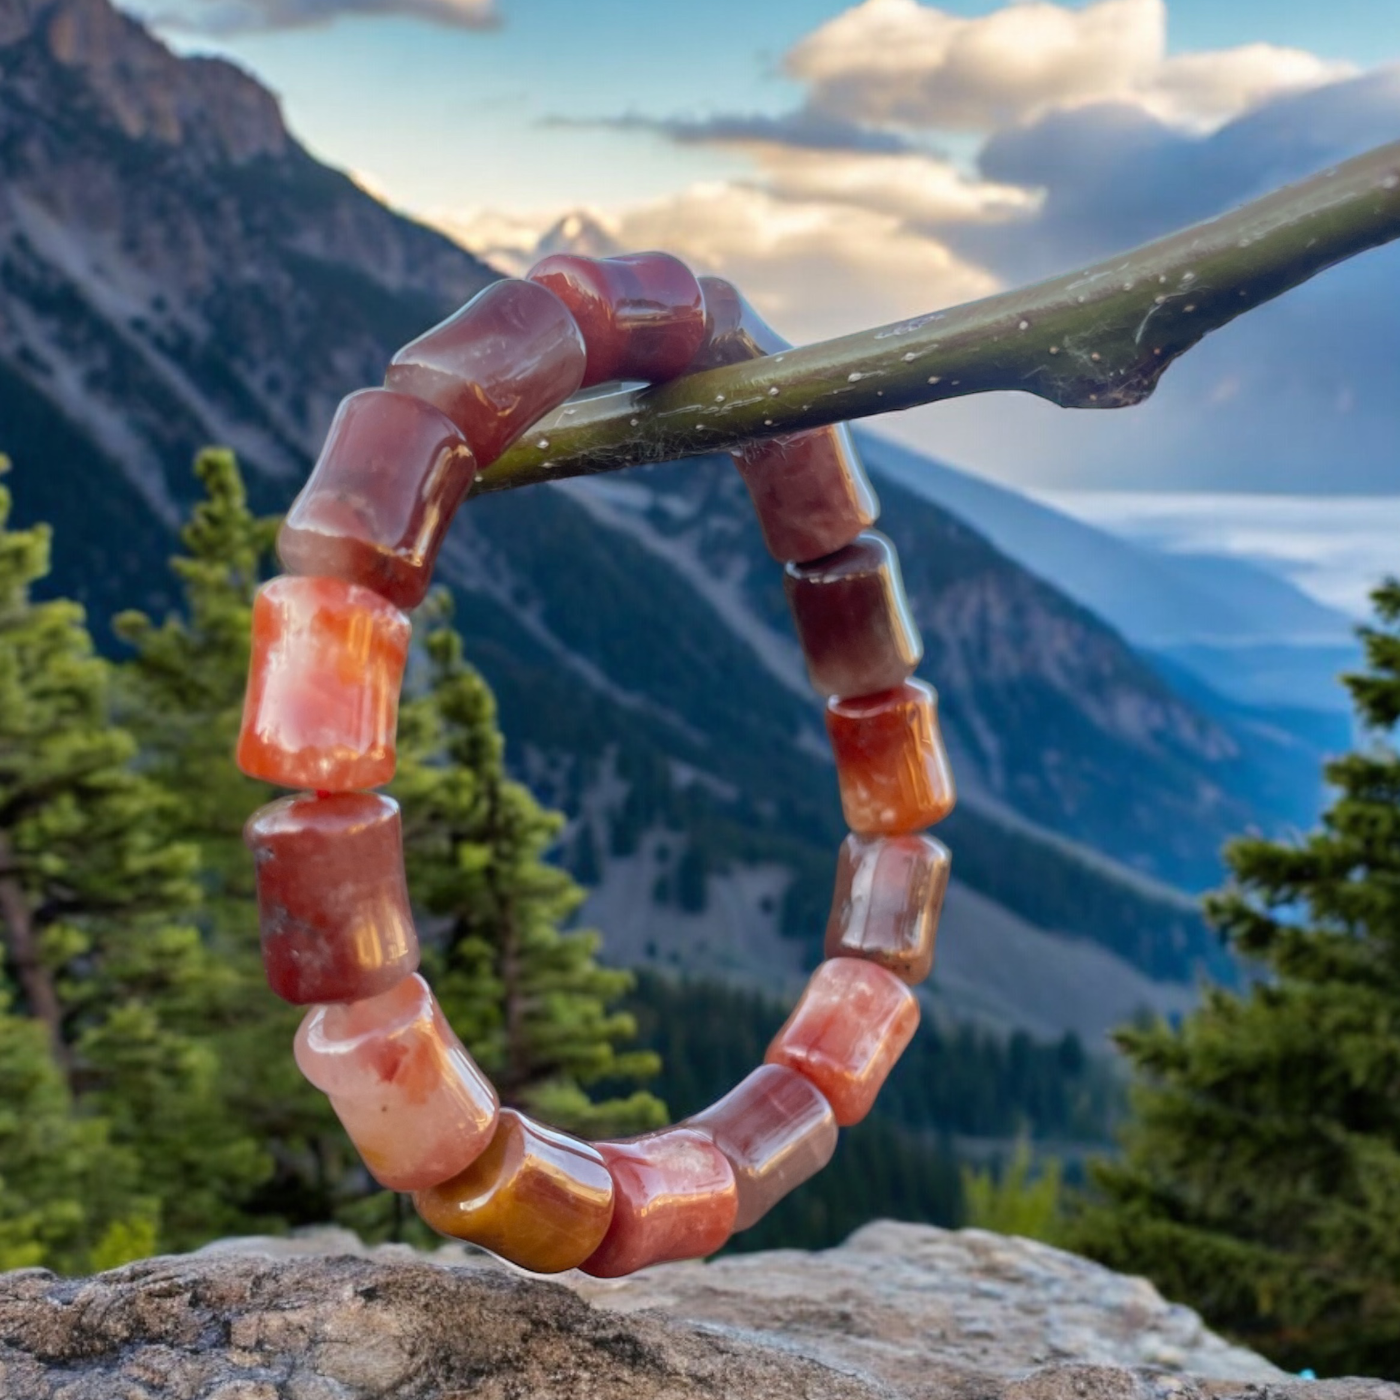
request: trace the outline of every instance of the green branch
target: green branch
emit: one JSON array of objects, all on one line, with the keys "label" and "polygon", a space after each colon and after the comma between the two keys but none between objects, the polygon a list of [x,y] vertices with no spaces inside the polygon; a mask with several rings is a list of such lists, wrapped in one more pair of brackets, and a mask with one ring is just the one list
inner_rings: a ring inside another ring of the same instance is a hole
[{"label": "green branch", "polygon": [[1139,403],[1150,395],[1166,367],[1207,334],[1338,262],[1400,236],[1400,147],[1398,141],[1209,221],[1068,275],[948,310],[748,362],[687,376],[653,388],[590,393],[570,400],[482,474],[475,489],[485,492],[732,448],[741,441],[983,392],[1021,389],[1064,407],[1115,408]]}]

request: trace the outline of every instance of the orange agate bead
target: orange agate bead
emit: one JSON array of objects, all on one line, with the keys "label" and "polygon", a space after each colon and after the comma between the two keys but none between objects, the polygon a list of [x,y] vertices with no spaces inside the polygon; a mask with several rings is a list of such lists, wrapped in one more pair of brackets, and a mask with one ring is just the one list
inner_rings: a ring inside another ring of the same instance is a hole
[{"label": "orange agate bead", "polygon": [[612,1176],[615,1194],[612,1220],[600,1246],[580,1267],[586,1273],[599,1277],[618,1277],[658,1262],[703,1257],[719,1249],[733,1232],[738,1203],[735,1173],[723,1153],[704,1134],[682,1126],[670,1128],[625,1141],[595,1143]]},{"label": "orange agate bead", "polygon": [[339,579],[288,576],[275,579],[259,590],[253,605],[251,662],[237,753],[238,766],[249,776],[285,786],[330,792],[377,787],[392,778],[396,760],[395,740],[399,692],[412,630],[406,616],[374,591]]},{"label": "orange agate bead", "polygon": [[414,973],[380,996],[347,1004],[314,1007],[305,1017],[294,1041],[297,1064],[308,1080],[326,1095],[373,1177],[388,1189],[404,1191],[422,1190],[457,1176],[485,1150],[493,1136],[498,1106],[496,1092],[449,1026],[423,977]]},{"label": "orange agate bead", "polygon": [[905,983],[883,968],[866,961],[841,957],[822,962],[813,974],[796,1007],[771,1044],[765,1057],[766,1063],[787,1066],[812,1081],[831,1105],[838,1124],[845,1128],[861,1121],[868,1113],[891,1068],[911,1040],[920,1019],[918,1001]]},{"label": "orange agate bead", "polygon": [[910,680],[896,688],[860,698],[834,698],[827,703],[826,720],[836,762],[843,810],[848,827],[860,835],[899,835],[919,830],[945,818],[955,805],[955,785],[937,721],[937,697],[930,685]]},{"label": "orange agate bead", "polygon": [[911,985],[923,981],[932,971],[936,930],[949,879],[951,855],[939,841],[922,834],[872,838],[849,835],[840,850],[834,895],[825,937],[825,957],[857,957],[874,961]]},{"label": "orange agate bead", "polygon": [[414,1205],[425,1223],[441,1233],[476,1244],[529,1271],[553,1274],[580,1265],[598,1248],[608,1228],[613,1210],[613,1181],[599,1151],[587,1144],[534,1122],[511,1109],[501,1109],[495,1134],[488,1148],[462,1174],[414,1195]]}]

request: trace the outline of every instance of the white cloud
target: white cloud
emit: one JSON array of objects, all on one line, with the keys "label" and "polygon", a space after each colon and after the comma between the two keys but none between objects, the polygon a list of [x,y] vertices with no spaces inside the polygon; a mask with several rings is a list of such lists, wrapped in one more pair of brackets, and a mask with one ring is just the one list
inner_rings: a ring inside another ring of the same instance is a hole
[{"label": "white cloud", "polygon": [[1323,82],[1352,70],[1301,51],[1261,44],[1203,54],[1166,56],[1166,0],[1098,0],[1076,11],[1042,0],[1011,4],[980,18],[963,18],[914,0],[865,0],[826,23],[794,47],[785,59],[788,73],[809,86],[808,101],[814,108],[849,121],[985,133],[1035,117],[1052,108],[1109,100],[1136,102],[1159,116],[1192,125],[1216,124],[1270,95]]},{"label": "white cloud", "polygon": [[[492,214],[439,222],[474,251],[518,272],[532,261],[544,237],[547,249],[570,247],[594,254],[623,249],[663,248],[681,257],[696,270],[729,276],[781,333],[799,343],[855,331],[866,326],[990,294],[1000,285],[994,276],[913,229],[901,204],[897,180],[865,202],[852,197],[851,172],[838,172],[834,189],[823,187],[814,168],[803,163],[800,170],[785,169],[770,183],[704,183],[660,199],[622,209],[581,211],[529,221]],[[916,181],[903,202],[948,213],[958,208],[958,198],[919,190]],[[963,207],[978,208],[967,195]]]}]

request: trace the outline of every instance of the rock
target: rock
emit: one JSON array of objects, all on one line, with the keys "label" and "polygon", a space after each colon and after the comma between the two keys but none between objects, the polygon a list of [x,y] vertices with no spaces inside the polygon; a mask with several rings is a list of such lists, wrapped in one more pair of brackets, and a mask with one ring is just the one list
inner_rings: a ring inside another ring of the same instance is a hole
[{"label": "rock", "polygon": [[1301,1382],[1208,1332],[1192,1311],[1163,1301],[1151,1286],[1034,1242],[880,1221],[823,1254],[784,1251],[657,1267],[625,1280],[603,1281],[572,1274],[550,1282],[518,1273],[456,1245],[425,1256],[400,1245],[368,1249],[346,1231],[327,1230],[289,1239],[226,1240],[194,1255],[150,1259],[89,1279],[65,1280],[39,1269],[0,1275],[0,1395],[11,1400],[428,1400],[532,1400],[536,1398],[655,1400],[729,1396],[768,1400],[1191,1400],[1249,1395],[1257,1400],[1400,1400],[1400,1387],[1376,1381]]}]

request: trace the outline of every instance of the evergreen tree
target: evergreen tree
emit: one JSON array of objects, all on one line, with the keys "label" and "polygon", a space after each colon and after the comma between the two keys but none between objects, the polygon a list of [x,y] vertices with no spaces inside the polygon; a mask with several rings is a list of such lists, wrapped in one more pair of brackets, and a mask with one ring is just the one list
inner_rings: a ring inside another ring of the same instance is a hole
[{"label": "evergreen tree", "polygon": [[1073,1230],[1074,1244],[1110,1264],[1148,1274],[1167,1294],[1201,1308],[1207,1319],[1291,1368],[1309,1367],[1321,1373],[1400,1375],[1400,757],[1393,740],[1400,713],[1400,582],[1389,580],[1373,594],[1378,624],[1362,630],[1368,669],[1344,678],[1370,742],[1325,768],[1336,796],[1317,831],[1292,843],[1246,838],[1227,847],[1231,884],[1207,900],[1207,915],[1240,953],[1258,962],[1264,976],[1242,995],[1215,990],[1176,1028],[1158,1024],[1121,1033],[1120,1042],[1141,1076],[1121,1161],[1099,1165],[1094,1175],[1101,1199],[1084,1211]]},{"label": "evergreen tree", "polygon": [[234,1117],[274,1153],[276,1172],[245,1205],[269,1224],[325,1221],[347,1193],[362,1190],[349,1179],[354,1159],[325,1100],[297,1071],[289,1049],[302,1013],[269,993],[262,970],[253,864],[242,838],[243,824],[256,808],[280,794],[270,786],[245,777],[233,762],[249,662],[252,600],[260,581],[272,571],[277,519],[253,516],[234,456],[214,448],[200,453],[193,467],[206,492],[180,534],[185,552],[170,562],[180,586],[182,609],[159,622],[132,610],[115,618],[115,632],[134,649],[121,668],[121,716],[140,741],[144,769],[177,799],[166,811],[165,840],[193,842],[198,848],[202,937],[225,971],[220,1004],[208,1007],[203,1039],[216,1065],[220,1097]]},{"label": "evergreen tree", "polygon": [[[35,602],[30,590],[48,571],[48,529],[7,531],[9,493],[0,487],[0,928],[4,950],[2,1026],[8,1100],[16,1117],[0,1135],[0,1219],[57,1262],[73,1262],[80,1242],[121,1241],[142,1249],[158,1232],[162,1244],[177,1246],[203,1238],[231,1217],[227,1203],[266,1171],[262,1153],[211,1096],[213,1064],[199,1040],[207,1007],[221,995],[223,972],[182,917],[196,900],[194,848],[164,839],[170,799],[132,766],[136,746],[130,733],[110,723],[112,669],[94,653],[80,607],[65,601]],[[54,1177],[46,1184],[29,1182],[34,1144],[47,1134],[55,1153]],[[95,1189],[77,1195],[78,1217],[64,1204],[60,1184],[85,1176]],[[46,1043],[48,1067],[36,1060],[37,1034]],[[57,1222],[67,1209],[75,1230],[66,1237]],[[13,998],[25,1024],[7,1008]],[[124,1180],[140,1191],[123,1195]]]},{"label": "evergreen tree", "polygon": [[482,678],[463,661],[460,637],[449,627],[447,602],[440,597],[424,611],[427,684],[401,708],[399,770],[392,790],[403,806],[409,881],[415,900],[438,924],[427,951],[438,995],[450,1022],[495,1082],[504,1102],[528,1109],[554,1125],[597,1134],[644,1129],[664,1121],[664,1106],[643,1090],[594,1104],[585,1089],[602,1080],[638,1080],[656,1073],[655,1054],[619,1049],[636,1035],[633,1018],[608,1006],[632,987],[632,974],[596,964],[597,934],[560,931],[585,894],[566,872],[542,859],[561,828],[562,818],[542,809],[524,786],[507,778],[493,697]]}]

